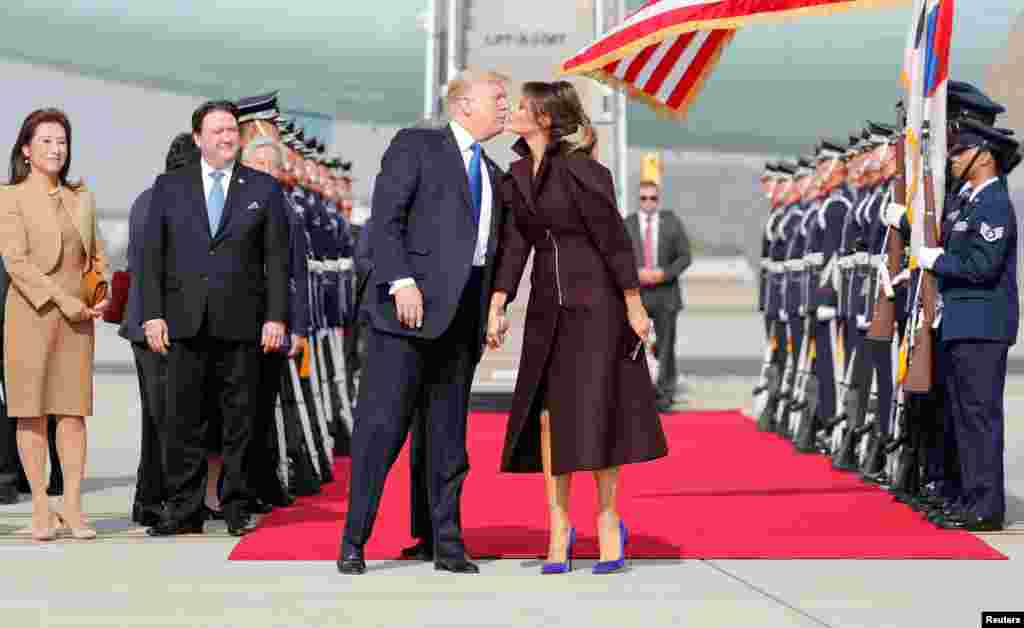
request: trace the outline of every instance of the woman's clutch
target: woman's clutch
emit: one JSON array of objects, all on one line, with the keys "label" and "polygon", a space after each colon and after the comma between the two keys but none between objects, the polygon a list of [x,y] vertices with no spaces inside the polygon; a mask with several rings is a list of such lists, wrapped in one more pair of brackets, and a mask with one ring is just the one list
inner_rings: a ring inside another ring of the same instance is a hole
[{"label": "woman's clutch", "polygon": [[83,274],[83,299],[86,305],[90,308],[94,307],[105,299],[110,285],[99,271],[94,268]]}]

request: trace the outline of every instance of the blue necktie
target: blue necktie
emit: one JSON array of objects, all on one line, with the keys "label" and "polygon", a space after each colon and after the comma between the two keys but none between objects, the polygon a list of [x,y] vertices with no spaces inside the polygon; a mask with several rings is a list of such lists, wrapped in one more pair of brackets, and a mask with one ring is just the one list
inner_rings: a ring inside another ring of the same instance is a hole
[{"label": "blue necktie", "polygon": [[482,201],[481,150],[479,143],[474,143],[470,148],[472,152],[472,156],[469,165],[469,170],[468,174],[474,214],[474,224],[479,225]]},{"label": "blue necktie", "polygon": [[225,173],[222,171],[212,171],[209,176],[213,179],[207,203],[208,217],[211,236],[216,235],[222,215],[225,203],[225,193],[221,181]]}]

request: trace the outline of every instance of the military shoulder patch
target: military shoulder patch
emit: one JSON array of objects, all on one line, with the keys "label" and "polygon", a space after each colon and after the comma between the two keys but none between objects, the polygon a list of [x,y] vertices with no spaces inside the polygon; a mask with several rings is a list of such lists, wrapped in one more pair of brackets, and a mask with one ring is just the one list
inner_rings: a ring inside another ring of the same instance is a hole
[{"label": "military shoulder patch", "polygon": [[999,240],[1004,236],[1005,227],[1002,226],[993,228],[983,221],[980,226],[979,231],[983,239],[988,242],[994,242]]}]

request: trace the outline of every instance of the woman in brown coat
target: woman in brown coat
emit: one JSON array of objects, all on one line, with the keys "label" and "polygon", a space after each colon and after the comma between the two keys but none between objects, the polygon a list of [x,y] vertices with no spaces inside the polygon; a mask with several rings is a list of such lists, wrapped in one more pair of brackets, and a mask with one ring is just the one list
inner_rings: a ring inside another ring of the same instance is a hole
[{"label": "woman in brown coat", "polygon": [[523,158],[513,163],[502,191],[511,208],[503,228],[487,340],[497,347],[506,327],[503,308],[514,297],[531,248],[535,254],[521,360],[503,452],[503,472],[544,472],[550,511],[549,560],[542,573],[562,573],[569,570],[574,533],[568,511],[571,472],[593,470],[598,489],[599,505],[598,527],[601,555],[595,574],[621,570],[627,534],[615,507],[619,466],[664,457],[668,449],[655,404],[655,393],[642,346],[652,325],[641,302],[632,245],[614,200],[614,187],[609,171],[590,156],[590,145],[578,145],[571,140],[573,133],[585,136],[589,121],[571,84],[566,82],[525,84],[519,109],[511,114],[506,130],[521,136],[514,148]]},{"label": "woman in brown coat", "polygon": [[86,525],[81,508],[81,487],[86,455],[85,416],[92,415],[94,322],[101,315],[105,302],[90,308],[85,303],[84,274],[95,267],[105,276],[107,266],[101,243],[96,235],[94,198],[80,185],[67,182],[71,161],[71,127],[64,113],[51,108],[31,113],[24,122],[11,155],[10,186],[0,189],[0,250],[12,283],[7,295],[4,342],[8,415],[18,421],[17,438],[20,457],[30,484],[33,505],[32,536],[37,541],[52,540],[57,534],[46,494],[47,414],[57,416],[57,444],[64,477],[64,518],[75,539],[92,539],[96,533]]}]

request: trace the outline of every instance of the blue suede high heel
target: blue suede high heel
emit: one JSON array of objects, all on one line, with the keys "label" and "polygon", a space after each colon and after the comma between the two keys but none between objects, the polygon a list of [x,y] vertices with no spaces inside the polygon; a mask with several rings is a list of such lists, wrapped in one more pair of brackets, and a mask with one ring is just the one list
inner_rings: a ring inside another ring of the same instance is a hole
[{"label": "blue suede high heel", "polygon": [[541,571],[542,575],[547,575],[564,574],[570,572],[572,568],[572,553],[576,538],[575,528],[570,528],[569,533],[569,538],[566,550],[566,560],[563,562],[545,562],[542,567]]},{"label": "blue suede high heel", "polygon": [[623,522],[620,519],[620,558],[615,560],[607,561],[600,561],[595,564],[591,572],[596,575],[603,575],[618,572],[624,569],[625,565],[625,549],[628,537],[628,532]]}]

